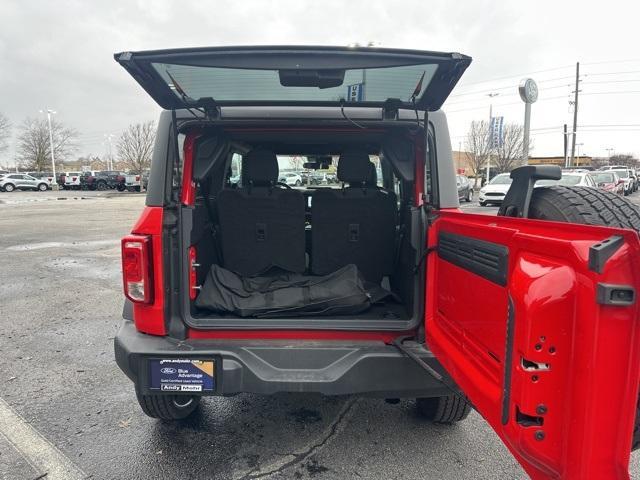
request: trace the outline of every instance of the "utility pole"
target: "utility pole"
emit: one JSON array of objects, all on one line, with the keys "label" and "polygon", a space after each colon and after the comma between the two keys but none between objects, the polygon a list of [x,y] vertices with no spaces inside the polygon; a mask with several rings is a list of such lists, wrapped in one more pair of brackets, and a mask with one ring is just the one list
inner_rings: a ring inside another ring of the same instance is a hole
[{"label": "utility pole", "polygon": [[57,178],[56,177],[55,163],[54,148],[52,132],[52,128],[51,115],[56,113],[54,110],[47,108],[46,111],[40,109],[40,113],[45,113],[47,114],[49,133],[50,147],[51,155],[52,171],[53,177],[51,185],[52,190],[58,190]]},{"label": "utility pole", "polygon": [[576,64],[576,76],[574,96],[574,114],[573,118],[572,141],[571,156],[570,167],[574,164],[576,145],[577,118],[578,114],[579,83],[580,82],[579,75],[579,61]]},{"label": "utility pole", "polygon": [[567,124],[565,123],[563,127],[563,137],[564,151],[563,149],[564,155],[564,166],[568,168],[568,139]]}]

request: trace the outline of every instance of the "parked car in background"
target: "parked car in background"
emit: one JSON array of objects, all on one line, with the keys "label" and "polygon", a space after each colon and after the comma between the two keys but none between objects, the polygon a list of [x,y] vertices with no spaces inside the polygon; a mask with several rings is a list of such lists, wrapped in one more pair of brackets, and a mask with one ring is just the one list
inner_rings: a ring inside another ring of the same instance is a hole
[{"label": "parked car in background", "polygon": [[621,179],[619,177],[615,171],[595,171],[592,175],[597,185],[597,187],[603,190],[623,195],[624,191],[624,181]]},{"label": "parked car in background", "polygon": [[550,186],[555,185],[574,186],[597,187],[597,183],[594,179],[591,172],[584,170],[563,170],[561,178],[558,180],[540,180],[536,182],[535,187]]},{"label": "parked car in background", "polygon": [[95,189],[100,190],[115,189],[119,191],[124,191],[126,187],[125,184],[126,177],[126,173],[119,171],[102,171],[96,172],[95,179]]},{"label": "parked car in background", "polygon": [[60,186],[65,190],[80,189],[80,178],[83,172],[75,171],[73,172],[65,172],[64,182]]},{"label": "parked car in background", "polygon": [[463,200],[467,202],[471,202],[473,198],[473,189],[471,183],[467,177],[463,175],[456,175],[456,182],[458,194],[458,198],[461,202]]},{"label": "parked car in background", "polygon": [[29,175],[35,178],[45,180],[48,182],[49,186],[52,184],[54,177],[52,172],[27,172],[27,175]]},{"label": "parked car in background", "polygon": [[633,181],[630,170],[625,167],[618,169],[609,170],[614,172],[622,179],[624,183],[623,188],[623,194],[628,195],[633,192]]},{"label": "parked car in background", "polygon": [[97,171],[84,171],[80,177],[80,190],[96,190],[95,180],[96,182],[96,175],[101,172]]},{"label": "parked car in background", "polygon": [[479,202],[481,206],[485,206],[489,204],[501,204],[512,182],[509,172],[497,175],[481,188],[479,194]]},{"label": "parked car in background", "polygon": [[300,175],[296,173],[284,173],[279,176],[279,182],[285,184],[289,186],[301,186],[302,184],[302,179]]},{"label": "parked car in background", "polygon": [[125,175],[125,188],[129,191],[141,191],[141,183],[142,175],[139,173],[129,173]]},{"label": "parked car in background", "polygon": [[0,177],[0,190],[8,192],[12,192],[17,189],[22,190],[32,190],[47,191],[49,188],[49,184],[47,180],[39,179],[27,174],[17,173],[12,173]]}]

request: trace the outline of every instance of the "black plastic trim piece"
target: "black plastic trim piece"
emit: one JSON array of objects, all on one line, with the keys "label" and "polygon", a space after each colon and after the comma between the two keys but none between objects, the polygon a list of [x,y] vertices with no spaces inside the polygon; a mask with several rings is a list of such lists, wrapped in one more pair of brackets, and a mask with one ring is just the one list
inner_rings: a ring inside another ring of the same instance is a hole
[{"label": "black plastic trim piece", "polygon": [[598,283],[597,285],[596,300],[599,305],[624,306],[629,306],[634,304],[636,299],[636,293],[634,287],[627,285],[618,285],[614,284]]},{"label": "black plastic trim piece", "polygon": [[528,217],[529,206],[534,186],[536,181],[544,179],[559,180],[561,177],[561,167],[553,165],[527,165],[515,169],[511,172],[510,177],[513,181],[502,203],[498,212],[498,216],[503,216],[524,218]]},{"label": "black plastic trim piece", "polygon": [[509,418],[509,408],[511,392],[512,365],[514,337],[515,307],[511,294],[508,297],[508,312],[506,328],[506,340],[505,359],[503,367],[504,369],[503,395],[502,412],[502,416],[501,420],[503,425],[507,425]]},{"label": "black plastic trim piece", "polygon": [[602,241],[591,246],[589,250],[589,258],[588,263],[589,269],[597,273],[601,274],[608,259],[615,254],[615,253],[624,243],[624,238],[618,235],[614,235]]},{"label": "black plastic trim piece", "polygon": [[439,233],[439,237],[437,250],[440,258],[502,286],[506,286],[508,269],[508,258],[509,252],[508,247],[498,244],[443,231]]}]

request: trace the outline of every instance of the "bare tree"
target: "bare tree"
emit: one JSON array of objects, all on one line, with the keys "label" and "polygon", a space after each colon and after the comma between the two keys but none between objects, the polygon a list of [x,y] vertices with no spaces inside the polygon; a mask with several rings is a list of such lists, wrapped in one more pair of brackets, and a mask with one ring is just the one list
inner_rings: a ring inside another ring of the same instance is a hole
[{"label": "bare tree", "polygon": [[622,165],[630,167],[638,167],[638,160],[633,155],[629,154],[616,154],[609,157],[608,162],[609,165]]},{"label": "bare tree", "polygon": [[0,112],[0,152],[5,151],[8,147],[8,141],[11,136],[11,132],[12,126],[7,116]]},{"label": "bare tree", "polygon": [[[28,118],[23,121],[18,135],[17,158],[21,165],[31,170],[41,171],[50,169],[51,163],[51,153],[48,123],[46,119],[38,119]],[[53,146],[56,163],[61,163],[71,155],[77,148],[75,141],[78,133],[72,128],[66,127],[61,123],[52,120],[51,126],[53,141]]]},{"label": "bare tree", "polygon": [[484,121],[472,121],[472,122],[465,141],[465,148],[470,167],[475,179],[475,185],[477,188],[478,178],[482,176],[483,170],[486,166],[487,161],[492,152],[489,142],[489,127],[488,122]]},{"label": "bare tree", "polygon": [[[523,143],[524,135],[524,129],[522,125],[516,124],[506,124],[503,128],[503,136],[501,145],[495,148],[495,164],[498,172],[502,173],[509,172],[522,164]],[[528,147],[532,149],[531,139]]]},{"label": "bare tree", "polygon": [[293,156],[289,158],[290,167],[291,165],[292,169],[297,172],[301,169],[303,161],[302,157],[298,156]]},{"label": "bare tree", "polygon": [[118,141],[117,147],[119,160],[135,173],[142,173],[142,171],[148,169],[150,165],[156,133],[156,129],[154,120],[143,123],[132,124],[123,132]]}]

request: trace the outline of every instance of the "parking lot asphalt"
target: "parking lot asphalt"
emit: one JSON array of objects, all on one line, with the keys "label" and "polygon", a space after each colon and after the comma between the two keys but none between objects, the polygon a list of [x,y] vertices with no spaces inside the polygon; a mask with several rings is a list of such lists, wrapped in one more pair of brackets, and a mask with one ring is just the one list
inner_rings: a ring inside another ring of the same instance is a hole
[{"label": "parking lot asphalt", "polygon": [[[419,419],[410,400],[393,405],[380,400],[298,394],[285,394],[268,397],[245,394],[231,398],[207,398],[195,417],[182,424],[163,423],[146,417],[138,407],[131,382],[118,369],[113,358],[113,338],[120,323],[122,305],[119,240],[130,229],[144,205],[144,195],[109,192],[0,193],[0,303],[2,315],[0,329],[0,479],[73,478],[114,479],[244,479],[261,478],[290,479],[376,478],[393,479],[509,479],[527,477],[482,418],[476,412],[458,426],[434,426]],[[496,209],[472,204],[462,206],[465,211],[495,214]],[[640,479],[640,455],[635,453],[632,460],[632,478]]]}]

